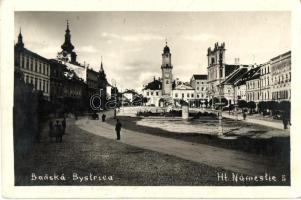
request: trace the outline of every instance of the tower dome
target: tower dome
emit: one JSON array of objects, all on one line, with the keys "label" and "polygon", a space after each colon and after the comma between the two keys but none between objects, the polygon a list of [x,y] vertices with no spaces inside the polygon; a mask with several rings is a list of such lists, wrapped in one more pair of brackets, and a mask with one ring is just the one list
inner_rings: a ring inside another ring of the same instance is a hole
[{"label": "tower dome", "polygon": [[166,45],[163,50],[163,53],[166,54],[166,53],[170,53],[170,49],[167,45],[167,41],[166,40]]}]

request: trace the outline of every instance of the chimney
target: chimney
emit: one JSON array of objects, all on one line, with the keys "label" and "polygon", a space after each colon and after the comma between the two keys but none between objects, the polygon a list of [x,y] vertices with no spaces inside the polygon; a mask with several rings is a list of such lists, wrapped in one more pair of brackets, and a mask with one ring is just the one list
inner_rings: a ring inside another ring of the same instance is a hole
[{"label": "chimney", "polygon": [[240,65],[240,59],[239,58],[235,58],[235,65]]}]

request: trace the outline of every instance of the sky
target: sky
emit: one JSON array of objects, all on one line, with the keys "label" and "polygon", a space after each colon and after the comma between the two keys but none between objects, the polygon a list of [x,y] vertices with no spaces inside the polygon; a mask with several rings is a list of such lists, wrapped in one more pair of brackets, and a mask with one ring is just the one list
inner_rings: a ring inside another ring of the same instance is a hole
[{"label": "sky", "polygon": [[21,28],[25,47],[47,58],[55,58],[63,43],[66,26],[66,20],[69,20],[72,43],[75,47],[74,51],[78,54],[77,60],[82,63],[88,63],[90,67],[98,71],[102,60],[109,82],[115,82],[120,89],[135,89],[140,91],[144,85],[155,77],[161,76],[162,53],[166,39],[171,50],[174,78],[178,78],[183,81],[189,81],[193,74],[207,74],[207,47],[213,47],[216,42],[225,42],[226,53],[225,58],[226,63],[233,64],[235,58],[239,58],[241,64],[258,64],[266,62],[270,59],[291,49],[291,17],[290,12],[279,11],[275,12],[268,11],[262,12],[129,12],[28,12],[15,12],[15,42]]}]

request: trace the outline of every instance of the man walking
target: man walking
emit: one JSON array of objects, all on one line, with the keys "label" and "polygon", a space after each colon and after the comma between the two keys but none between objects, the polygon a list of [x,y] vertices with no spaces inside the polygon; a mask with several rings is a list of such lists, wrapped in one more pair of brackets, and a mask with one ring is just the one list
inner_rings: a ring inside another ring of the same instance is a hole
[{"label": "man walking", "polygon": [[243,119],[246,120],[246,113],[247,112],[243,111]]},{"label": "man walking", "polygon": [[119,120],[118,118],[116,124],[115,129],[117,136],[117,140],[120,140],[120,133],[122,125]]},{"label": "man walking", "polygon": [[63,134],[65,134],[66,124],[66,119],[64,117],[62,121]]},{"label": "man walking", "polygon": [[104,113],[102,116],[102,122],[105,122],[106,116]]},{"label": "man walking", "polygon": [[286,112],[282,114],[282,119],[284,127],[285,130],[286,128],[287,130],[289,121],[288,118],[287,113]]}]

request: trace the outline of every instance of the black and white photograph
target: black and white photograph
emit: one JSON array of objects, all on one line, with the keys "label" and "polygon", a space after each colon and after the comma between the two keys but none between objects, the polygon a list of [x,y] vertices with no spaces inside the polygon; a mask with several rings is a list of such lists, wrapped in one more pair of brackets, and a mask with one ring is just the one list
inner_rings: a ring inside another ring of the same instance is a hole
[{"label": "black and white photograph", "polygon": [[36,11],[26,10],[13,12],[13,65],[13,100],[12,104],[13,180],[14,187],[57,186],[234,186],[242,187],[292,186],[291,130],[296,121],[292,121],[292,50],[292,11],[271,11],[138,11]]}]

